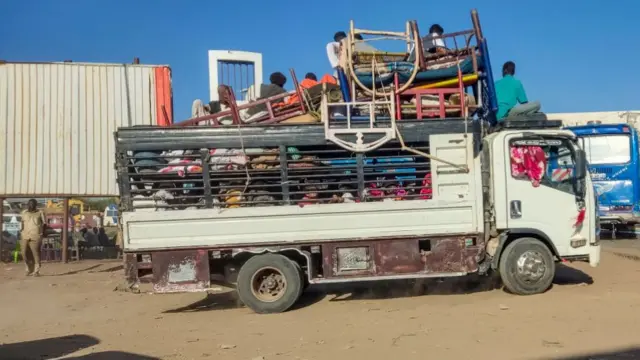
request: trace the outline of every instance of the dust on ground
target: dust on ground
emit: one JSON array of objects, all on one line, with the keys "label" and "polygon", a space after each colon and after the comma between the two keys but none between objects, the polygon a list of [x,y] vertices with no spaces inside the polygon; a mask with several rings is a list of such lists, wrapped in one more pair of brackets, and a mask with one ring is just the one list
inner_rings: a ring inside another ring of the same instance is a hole
[{"label": "dust on ground", "polygon": [[122,281],[122,267],[119,261],[84,261],[68,264],[45,264],[40,278],[24,278],[22,264],[0,264],[0,358],[47,359],[264,359],[366,359],[370,360],[405,359],[617,359],[640,358],[640,242],[619,240],[604,245],[601,265],[597,269],[581,263],[561,265],[554,287],[545,294],[523,297],[508,294],[486,281],[479,283],[467,279],[428,282],[422,286],[403,282],[309,289],[296,310],[274,315],[258,315],[240,306],[233,292],[210,294],[195,293],[163,295],[121,293],[112,290]]}]

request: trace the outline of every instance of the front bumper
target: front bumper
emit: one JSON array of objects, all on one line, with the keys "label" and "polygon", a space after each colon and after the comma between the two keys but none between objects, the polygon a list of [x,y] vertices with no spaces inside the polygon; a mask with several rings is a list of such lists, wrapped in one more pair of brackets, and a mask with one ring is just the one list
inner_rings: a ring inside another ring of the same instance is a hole
[{"label": "front bumper", "polygon": [[599,216],[601,224],[611,225],[612,224],[640,223],[640,217],[637,216],[638,214],[622,212],[603,212],[601,211]]}]

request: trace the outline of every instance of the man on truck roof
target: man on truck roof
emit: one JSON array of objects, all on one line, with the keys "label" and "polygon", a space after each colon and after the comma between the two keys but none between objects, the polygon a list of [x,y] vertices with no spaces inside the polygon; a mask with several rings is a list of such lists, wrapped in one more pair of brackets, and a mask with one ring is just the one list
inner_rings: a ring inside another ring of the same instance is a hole
[{"label": "man on truck roof", "polygon": [[538,101],[529,102],[525,91],[521,81],[515,78],[515,63],[511,61],[506,61],[503,66],[502,71],[503,78],[499,80],[495,83],[495,87],[498,104],[497,120],[500,121],[506,117],[512,117],[532,115],[540,110],[541,106]]},{"label": "man on truck roof", "polygon": [[345,31],[340,31],[335,33],[334,37],[334,41],[328,43],[326,47],[327,55],[331,66],[334,71],[333,74],[337,79],[337,70],[339,66],[339,58],[341,41],[347,37]]},{"label": "man on truck roof", "polygon": [[438,24],[432,24],[429,30],[429,34],[422,39],[424,48],[427,53],[435,54],[436,53],[446,53],[446,46],[444,40],[440,37],[444,34],[444,30],[442,26]]},{"label": "man on truck roof", "polygon": [[[286,85],[287,80],[286,76],[280,72],[275,72],[270,75],[269,80],[271,84],[262,84],[260,90],[260,97],[257,99],[264,99],[288,92],[284,88],[285,83]],[[246,110],[248,115],[254,115],[258,113],[267,111],[267,106],[264,104],[260,104]],[[272,106],[283,101],[279,100],[275,100],[272,102]]]}]

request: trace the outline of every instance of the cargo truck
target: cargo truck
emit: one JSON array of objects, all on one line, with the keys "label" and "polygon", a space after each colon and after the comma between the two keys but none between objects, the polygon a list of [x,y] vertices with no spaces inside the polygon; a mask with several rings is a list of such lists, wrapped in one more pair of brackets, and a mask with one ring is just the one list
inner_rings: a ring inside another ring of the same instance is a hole
[{"label": "cargo truck", "polygon": [[[437,278],[498,273],[508,291],[520,295],[540,294],[550,288],[558,261],[582,261],[596,267],[600,261],[599,224],[593,187],[587,169],[587,161],[574,132],[561,129],[561,121],[526,119],[506,121],[489,129],[478,120],[459,118],[389,121],[373,117],[359,124],[351,119],[337,131],[328,121],[318,124],[163,128],[155,127],[120,128],[116,133],[116,166],[121,197],[120,212],[126,275],[129,287],[136,287],[142,276],[151,275],[154,291],[161,293],[207,291],[215,278],[234,284],[242,302],[257,313],[285,312],[298,300],[307,285],[402,279]],[[558,172],[566,172],[570,175],[558,177]]]}]

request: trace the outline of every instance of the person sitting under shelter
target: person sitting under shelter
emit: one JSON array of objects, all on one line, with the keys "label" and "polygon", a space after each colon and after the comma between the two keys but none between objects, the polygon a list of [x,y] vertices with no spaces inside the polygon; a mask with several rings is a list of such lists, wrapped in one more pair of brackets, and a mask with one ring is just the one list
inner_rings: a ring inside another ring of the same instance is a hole
[{"label": "person sitting under shelter", "polygon": [[540,111],[542,105],[537,101],[529,102],[525,91],[521,81],[515,78],[515,63],[511,61],[507,61],[503,66],[502,70],[503,78],[499,80],[495,83],[495,88],[498,104],[497,120],[500,121],[506,117],[514,117],[531,115]]}]

